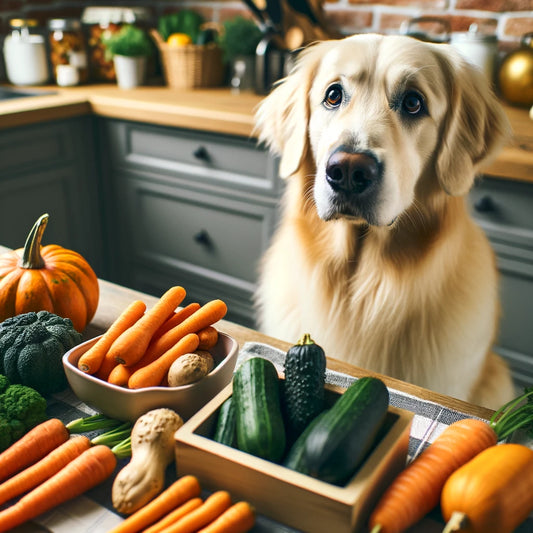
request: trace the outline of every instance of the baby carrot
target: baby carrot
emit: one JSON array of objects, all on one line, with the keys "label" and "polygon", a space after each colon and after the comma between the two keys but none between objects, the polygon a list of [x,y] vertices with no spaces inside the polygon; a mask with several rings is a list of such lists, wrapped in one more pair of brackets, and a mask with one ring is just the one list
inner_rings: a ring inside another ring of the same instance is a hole
[{"label": "baby carrot", "polygon": [[165,333],[182,322],[196,311],[201,307],[199,303],[193,302],[176,312],[171,315],[155,333],[152,338],[152,342],[157,338],[161,337]]},{"label": "baby carrot", "polygon": [[32,429],[7,449],[0,454],[0,481],[4,480],[23,469],[41,459],[52,450],[69,439],[69,431],[61,421],[56,418],[52,418],[38,425]]},{"label": "baby carrot", "polygon": [[107,381],[112,384],[119,386],[126,387],[128,386],[128,381],[131,375],[130,369],[122,364],[117,364],[111,371],[108,377]]},{"label": "baby carrot", "polygon": [[198,480],[195,476],[187,475],[180,478],[172,484],[155,498],[115,527],[108,533],[136,533],[143,530],[148,526],[156,522],[162,517],[187,501],[193,498],[199,497],[201,490]]},{"label": "baby carrot", "polygon": [[216,328],[212,326],[208,326],[202,329],[197,332],[199,339],[199,349],[206,350],[213,348],[216,344],[218,340],[218,332]]},{"label": "baby carrot", "polygon": [[177,343],[151,363],[137,370],[130,378],[128,382],[129,388],[134,389],[160,385],[173,362],[182,355],[192,352],[198,348],[199,338],[195,333],[190,333],[179,340]]},{"label": "baby carrot", "polygon": [[210,495],[201,506],[195,509],[168,527],[163,529],[161,533],[193,533],[204,527],[216,519],[231,506],[231,499],[230,495],[227,491],[221,490]]},{"label": "baby carrot", "polygon": [[164,530],[164,529],[195,509],[201,506],[204,503],[200,497],[196,497],[189,500],[169,513],[160,520],[150,527],[144,530],[143,533],[159,533]]},{"label": "baby carrot", "polygon": [[125,331],[114,341],[109,350],[108,354],[116,359],[117,362],[128,365],[132,365],[139,361],[145,352],[153,335],[157,330],[166,320],[170,314],[183,300],[186,294],[185,290],[180,286],[174,286],[162,295],[158,302],[149,310],[131,327]]},{"label": "baby carrot", "polygon": [[199,533],[246,533],[255,525],[255,512],[253,508],[248,502],[241,501],[236,503],[224,512],[216,519],[204,528],[199,530]]},{"label": "baby carrot", "polygon": [[23,470],[0,485],[0,505],[15,497],[20,495],[32,489],[56,473],[67,464],[84,451],[91,447],[91,443],[89,438],[85,436],[78,436],[70,439],[60,445],[36,463]]},{"label": "baby carrot", "polygon": [[397,476],[382,496],[370,518],[369,525],[372,533],[400,533],[418,522],[439,503],[442,489],[449,476],[456,470],[483,450],[497,443],[496,433],[487,423],[476,419],[464,419],[453,423]]},{"label": "baby carrot", "polygon": [[119,316],[93,346],[82,355],[78,362],[78,368],[84,372],[91,374],[97,373],[105,357],[113,342],[125,331],[136,323],[143,315],[146,309],[146,304],[140,300],[136,300],[131,303]]},{"label": "baby carrot", "polygon": [[202,329],[207,327],[222,319],[227,314],[227,305],[221,300],[212,300],[204,305],[189,317],[154,341],[148,348],[147,353],[148,357],[154,356],[158,357],[170,348],[180,339],[190,333],[195,333]]},{"label": "baby carrot", "polygon": [[69,500],[80,495],[99,484],[109,477],[115,469],[117,460],[110,448],[104,445],[99,445],[90,448],[66,465],[61,470],[28,493],[11,506],[0,512],[0,532],[8,531]]},{"label": "baby carrot", "polygon": [[109,352],[107,352],[102,363],[101,364],[99,370],[95,374],[96,377],[103,380],[103,381],[107,381],[111,372],[115,366],[119,365],[118,364],[113,355],[110,356]]}]

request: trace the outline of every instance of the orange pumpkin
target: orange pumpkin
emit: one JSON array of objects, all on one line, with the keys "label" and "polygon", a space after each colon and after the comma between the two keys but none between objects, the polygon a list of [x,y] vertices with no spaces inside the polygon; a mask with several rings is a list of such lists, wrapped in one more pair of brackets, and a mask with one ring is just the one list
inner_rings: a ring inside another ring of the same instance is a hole
[{"label": "orange pumpkin", "polygon": [[53,244],[41,247],[41,240],[48,221],[48,214],[44,214],[36,222],[28,235],[24,248],[11,251],[0,255],[0,321],[13,316],[32,311],[45,310],[71,320],[76,331],[82,332],[95,314],[99,299],[99,288],[97,276],[88,263],[79,253]]}]

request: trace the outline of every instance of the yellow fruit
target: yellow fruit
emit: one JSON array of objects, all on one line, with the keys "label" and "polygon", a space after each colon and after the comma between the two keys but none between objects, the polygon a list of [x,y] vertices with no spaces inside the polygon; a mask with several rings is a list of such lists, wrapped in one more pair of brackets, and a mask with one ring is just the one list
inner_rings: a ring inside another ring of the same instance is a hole
[{"label": "yellow fruit", "polygon": [[192,43],[190,36],[184,33],[174,33],[169,36],[167,40],[167,44],[170,46],[180,47]]}]

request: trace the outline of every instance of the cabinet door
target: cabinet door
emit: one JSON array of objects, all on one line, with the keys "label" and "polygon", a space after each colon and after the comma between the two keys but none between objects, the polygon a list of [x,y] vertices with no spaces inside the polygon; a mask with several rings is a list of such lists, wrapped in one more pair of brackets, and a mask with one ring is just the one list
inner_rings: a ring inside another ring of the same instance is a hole
[{"label": "cabinet door", "polygon": [[496,253],[500,277],[501,316],[499,333],[495,350],[509,361],[518,387],[533,385],[533,329],[530,324],[533,308],[533,184],[487,178],[476,185],[470,196],[473,215],[486,232]]}]

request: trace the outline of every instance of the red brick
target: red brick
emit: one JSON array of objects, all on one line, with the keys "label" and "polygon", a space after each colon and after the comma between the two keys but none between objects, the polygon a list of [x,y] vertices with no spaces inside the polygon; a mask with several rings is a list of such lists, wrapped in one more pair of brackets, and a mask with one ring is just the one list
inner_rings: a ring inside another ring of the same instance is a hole
[{"label": "red brick", "polygon": [[446,9],[449,5],[449,0],[425,0],[422,2],[419,0],[381,0],[377,2],[374,0],[349,0],[349,4],[360,5],[373,5],[379,3],[381,5],[398,6],[420,8],[423,6],[424,10]]},{"label": "red brick", "polygon": [[533,0],[457,0],[456,9],[470,9],[490,11],[500,12],[517,11],[524,11],[533,10]]},{"label": "red brick", "polygon": [[520,37],[527,33],[533,32],[533,17],[510,17],[505,23],[503,30],[504,36],[513,37]]},{"label": "red brick", "polygon": [[355,32],[367,29],[372,27],[374,16],[372,10],[364,11],[360,10],[354,11],[355,10],[328,9],[326,16],[327,20],[331,23],[332,27],[350,31],[351,32]]}]

